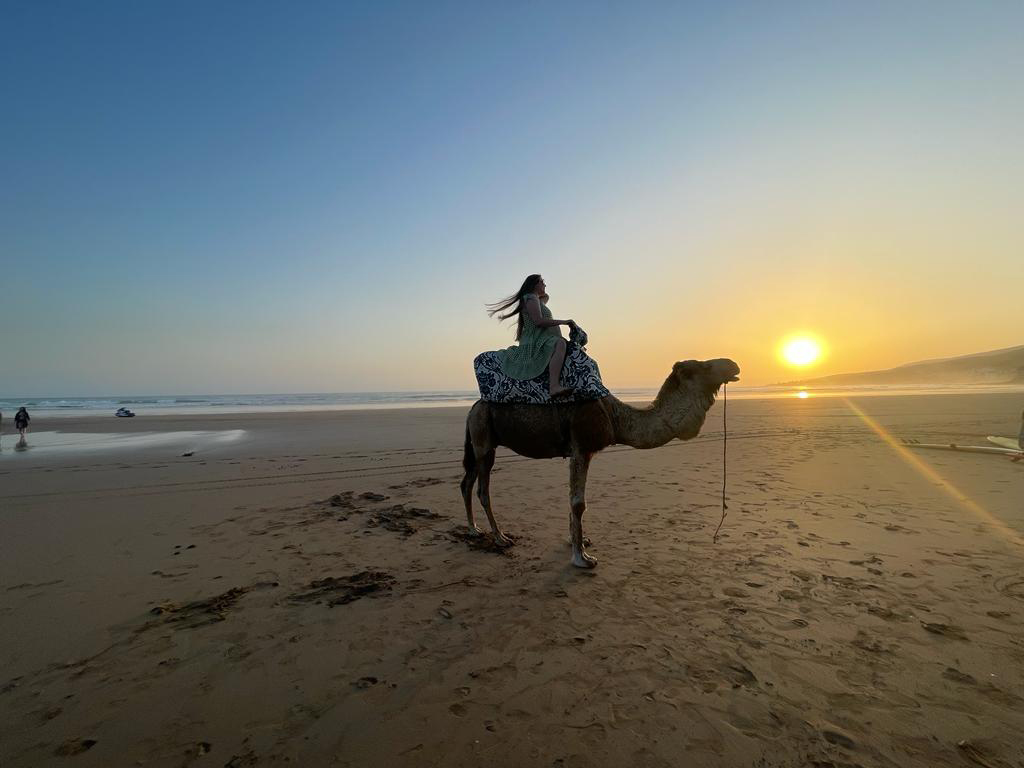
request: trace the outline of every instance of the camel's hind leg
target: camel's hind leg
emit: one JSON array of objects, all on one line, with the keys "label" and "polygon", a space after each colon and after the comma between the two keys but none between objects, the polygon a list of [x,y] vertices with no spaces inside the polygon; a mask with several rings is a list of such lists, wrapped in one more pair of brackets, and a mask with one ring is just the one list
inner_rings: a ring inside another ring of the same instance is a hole
[{"label": "camel's hind leg", "polygon": [[477,478],[477,473],[475,469],[466,474],[461,484],[461,490],[464,501],[467,519],[467,526],[471,532],[482,533],[482,531],[476,524],[473,506],[473,487]]},{"label": "camel's hind leg", "polygon": [[482,533],[481,529],[476,525],[473,507],[473,489],[478,476],[478,465],[468,426],[467,425],[464,456],[464,463],[465,474],[460,486],[464,502],[467,518],[467,525],[471,533]]},{"label": "camel's hind leg", "polygon": [[582,517],[586,507],[585,491],[588,470],[592,455],[588,454],[573,455],[571,462],[570,477],[570,535],[572,546],[572,564],[577,567],[584,568],[594,568],[597,564],[597,560],[586,552],[582,528]]},{"label": "camel's hind leg", "polygon": [[495,543],[501,546],[510,546],[512,542],[500,529],[493,515],[489,492],[490,476],[495,459],[495,450],[492,448],[482,455],[478,454],[476,456],[479,475],[478,482],[478,495],[492,529]]}]

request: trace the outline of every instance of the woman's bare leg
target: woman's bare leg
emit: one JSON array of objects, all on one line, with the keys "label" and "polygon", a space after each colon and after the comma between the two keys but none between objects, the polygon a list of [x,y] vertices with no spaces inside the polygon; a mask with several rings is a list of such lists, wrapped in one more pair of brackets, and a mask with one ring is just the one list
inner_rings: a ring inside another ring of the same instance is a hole
[{"label": "woman's bare leg", "polygon": [[572,391],[571,387],[562,387],[559,382],[561,370],[566,356],[567,345],[564,339],[559,338],[557,342],[549,364],[549,392],[551,397],[555,397]]}]

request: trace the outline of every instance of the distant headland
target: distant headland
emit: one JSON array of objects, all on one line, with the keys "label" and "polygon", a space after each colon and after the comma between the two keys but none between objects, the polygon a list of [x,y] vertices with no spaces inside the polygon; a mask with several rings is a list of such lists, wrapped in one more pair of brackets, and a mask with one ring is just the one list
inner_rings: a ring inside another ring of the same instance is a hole
[{"label": "distant headland", "polygon": [[885,370],[838,374],[823,377],[782,382],[780,386],[803,385],[826,386],[876,385],[925,385],[958,384],[992,385],[1005,384],[1024,384],[1024,345],[1014,347],[949,358],[920,361]]}]

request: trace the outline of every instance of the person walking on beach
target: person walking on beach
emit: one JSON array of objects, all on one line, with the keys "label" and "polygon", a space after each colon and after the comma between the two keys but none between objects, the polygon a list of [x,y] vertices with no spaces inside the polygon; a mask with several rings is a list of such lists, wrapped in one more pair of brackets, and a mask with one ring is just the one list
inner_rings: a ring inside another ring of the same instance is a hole
[{"label": "person walking on beach", "polygon": [[25,433],[28,428],[30,417],[25,407],[21,407],[17,412],[14,418],[16,427],[22,440],[25,438]]},{"label": "person walking on beach", "polygon": [[561,325],[576,327],[573,320],[554,319],[551,310],[547,308],[548,295],[543,277],[538,274],[528,275],[516,293],[496,303],[487,305],[489,317],[504,311],[499,320],[517,317],[516,345],[500,352],[500,362],[502,373],[511,378],[523,381],[531,379],[541,374],[547,367],[549,378],[549,394],[553,398],[569,394],[573,389],[561,386],[559,379],[566,354],[567,345],[559,329]]}]

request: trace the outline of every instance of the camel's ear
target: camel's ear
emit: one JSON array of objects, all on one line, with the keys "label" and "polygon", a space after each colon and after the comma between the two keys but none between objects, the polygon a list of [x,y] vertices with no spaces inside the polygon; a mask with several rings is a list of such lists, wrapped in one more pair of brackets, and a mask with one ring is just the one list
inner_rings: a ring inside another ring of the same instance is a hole
[{"label": "camel's ear", "polygon": [[673,367],[673,372],[680,380],[692,378],[697,372],[701,364],[699,361],[691,360],[676,362]]}]

